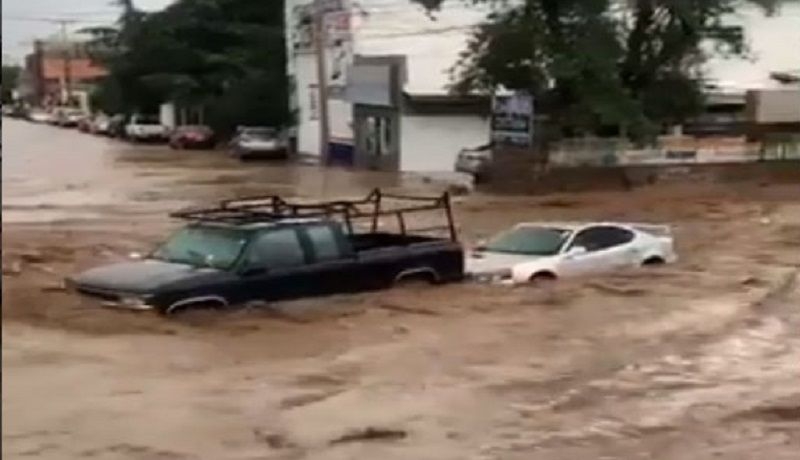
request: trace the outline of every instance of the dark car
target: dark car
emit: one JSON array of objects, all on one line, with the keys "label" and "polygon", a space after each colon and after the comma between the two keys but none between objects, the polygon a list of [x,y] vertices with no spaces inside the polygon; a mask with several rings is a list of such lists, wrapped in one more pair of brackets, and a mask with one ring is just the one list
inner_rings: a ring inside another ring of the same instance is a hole
[{"label": "dark car", "polygon": [[230,148],[231,155],[242,160],[257,158],[270,159],[284,159],[288,158],[289,152],[289,145],[286,137],[278,128],[264,127],[239,127],[236,134],[230,143],[231,149]]},{"label": "dark car", "polygon": [[127,121],[126,116],[117,114],[111,117],[108,123],[107,135],[114,138],[125,138],[125,128]]},{"label": "dark car", "polygon": [[181,126],[175,129],[170,136],[169,143],[170,147],[174,149],[209,149],[214,147],[216,143],[213,130],[209,126],[201,125],[188,125],[186,126]]},{"label": "dark car", "polygon": [[[315,203],[290,203],[274,196],[227,202],[216,208],[172,214],[191,221],[146,258],[93,269],[68,280],[68,285],[83,294],[104,299],[108,305],[134,309],[153,309],[169,314],[193,307],[222,307],[259,301],[270,301],[389,288],[398,282],[421,279],[434,283],[458,281],[464,277],[464,252],[456,238],[448,194],[433,198],[389,196],[376,190],[364,200]],[[429,211],[437,209],[445,211],[449,224],[438,228],[450,231],[447,238],[408,233],[406,214],[413,211]],[[397,217],[401,230],[398,234],[378,230],[379,216]],[[370,230],[360,233],[354,231],[353,219],[366,218],[371,224]],[[392,206],[392,199],[402,204]]]}]

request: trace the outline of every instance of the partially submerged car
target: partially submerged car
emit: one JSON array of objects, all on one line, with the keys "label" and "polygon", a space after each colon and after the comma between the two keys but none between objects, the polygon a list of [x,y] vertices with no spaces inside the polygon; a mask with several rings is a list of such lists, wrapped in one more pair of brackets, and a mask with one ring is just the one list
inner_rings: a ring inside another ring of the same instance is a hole
[{"label": "partially submerged car", "polygon": [[275,159],[288,159],[289,147],[286,137],[277,128],[265,127],[239,127],[234,137],[230,143],[230,151],[233,156],[241,160],[254,158]]},{"label": "partially submerged car", "polygon": [[57,122],[56,122],[58,126],[66,128],[73,128],[78,127],[80,122],[86,117],[86,113],[80,109],[76,108],[71,108],[67,107],[69,108],[64,108],[58,111]]},{"label": "partially submerged car", "polygon": [[465,148],[460,151],[456,159],[455,166],[455,171],[471,175],[476,183],[481,183],[487,180],[490,172],[493,159],[492,148],[492,143],[475,148]]},{"label": "partially submerged car", "polygon": [[53,119],[53,115],[45,109],[39,108],[32,108],[28,113],[27,117],[29,121],[36,123],[49,123]]},{"label": "partially submerged car", "polygon": [[145,115],[137,114],[132,116],[128,123],[125,126],[125,138],[134,142],[167,142],[169,135],[169,128],[161,123],[159,116],[155,115]]},{"label": "partially submerged car", "polygon": [[109,135],[111,128],[111,117],[101,113],[96,115],[91,119],[90,123],[89,132],[96,135]]},{"label": "partially submerged car", "polygon": [[468,276],[474,280],[512,284],[548,281],[557,279],[589,275],[632,267],[671,263],[677,260],[670,226],[632,223],[567,223],[522,223],[498,235],[481,245],[468,255],[466,269]]},{"label": "partially submerged car", "polygon": [[[153,309],[168,314],[196,307],[223,307],[231,305],[388,288],[401,281],[422,280],[434,283],[460,281],[463,277],[464,253],[457,240],[448,195],[432,198],[392,196],[375,189],[367,198],[359,200],[342,200],[318,203],[290,203],[277,196],[251,198],[221,203],[219,207],[176,213],[172,215],[190,222],[144,259],[91,269],[67,280],[67,285],[83,294],[105,300],[107,305],[132,309]],[[417,234],[411,234],[405,217],[409,212],[440,210],[447,216],[447,225],[419,230]],[[381,216],[396,217],[400,230],[397,234],[379,230]],[[440,238],[421,234],[435,229],[446,230],[449,236]],[[355,220],[367,219],[368,227],[364,232],[356,232]]]},{"label": "partially submerged car", "polygon": [[210,149],[214,147],[216,143],[214,132],[211,127],[204,125],[186,125],[175,128],[170,136],[169,144],[172,149]]}]

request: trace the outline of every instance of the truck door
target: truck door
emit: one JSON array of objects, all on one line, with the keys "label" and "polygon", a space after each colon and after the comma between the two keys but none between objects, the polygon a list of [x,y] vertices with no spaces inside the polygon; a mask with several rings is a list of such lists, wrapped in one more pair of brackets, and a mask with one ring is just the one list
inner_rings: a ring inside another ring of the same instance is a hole
[{"label": "truck door", "polygon": [[294,298],[314,294],[315,286],[315,278],[309,256],[302,243],[297,229],[293,227],[287,227],[267,230],[258,235],[249,245],[244,255],[240,272],[240,296],[243,301],[252,300],[277,300]]},{"label": "truck door", "polygon": [[364,289],[365,281],[364,276],[369,275],[364,273],[348,240],[343,233],[339,225],[335,223],[321,223],[313,225],[304,226],[301,232],[301,237],[310,250],[312,263],[312,271],[316,273],[315,286],[316,294],[328,294],[354,292]]}]

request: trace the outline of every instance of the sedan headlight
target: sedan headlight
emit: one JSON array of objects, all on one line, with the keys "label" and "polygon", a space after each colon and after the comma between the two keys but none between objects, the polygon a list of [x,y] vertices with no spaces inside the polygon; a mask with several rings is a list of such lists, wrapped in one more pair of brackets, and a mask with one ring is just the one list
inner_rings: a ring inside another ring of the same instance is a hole
[{"label": "sedan headlight", "polygon": [[474,278],[476,281],[486,283],[503,283],[512,280],[512,269],[504,269],[496,271],[485,273],[480,273],[475,275]]}]

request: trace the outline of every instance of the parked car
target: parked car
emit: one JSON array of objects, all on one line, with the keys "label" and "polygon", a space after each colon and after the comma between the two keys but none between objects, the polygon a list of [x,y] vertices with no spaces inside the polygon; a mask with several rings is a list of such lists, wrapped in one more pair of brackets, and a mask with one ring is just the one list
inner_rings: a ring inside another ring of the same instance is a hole
[{"label": "parked car", "polygon": [[491,148],[493,144],[488,144],[483,146],[471,149],[462,149],[458,154],[455,165],[455,171],[468,174],[473,177],[476,183],[484,182],[488,177],[493,157]]},{"label": "parked car", "polygon": [[56,124],[61,127],[70,128],[78,127],[80,121],[84,119],[86,115],[82,110],[74,108],[63,108],[58,111],[57,120]]},{"label": "parked car", "polygon": [[60,107],[56,107],[49,111],[50,115],[49,120],[48,118],[47,123],[54,126],[58,126],[65,115],[64,114],[65,109]]},{"label": "parked car", "polygon": [[80,132],[86,133],[90,133],[92,129],[93,117],[87,115],[79,120],[77,127]]},{"label": "parked car", "polygon": [[125,137],[134,142],[143,142],[147,141],[156,142],[162,142],[167,141],[169,134],[169,130],[167,126],[162,125],[158,116],[152,115],[138,115],[133,115],[125,127]]},{"label": "parked car", "polygon": [[49,123],[53,118],[51,113],[44,109],[38,108],[33,108],[28,112],[27,119],[30,121],[36,123]]},{"label": "parked car", "polygon": [[[376,190],[364,200],[341,200],[318,203],[290,203],[277,196],[253,198],[222,203],[216,208],[176,213],[172,216],[186,220],[188,224],[145,258],[92,269],[67,280],[67,285],[80,293],[105,300],[107,306],[135,309],[153,309],[168,314],[194,307],[223,307],[231,305],[388,288],[400,282],[424,280],[433,283],[460,281],[463,277],[464,253],[457,241],[448,194],[432,198],[391,196]],[[400,221],[410,223],[407,213],[429,211],[440,208],[447,218],[447,238],[413,233],[405,224],[397,234],[378,229],[378,220],[381,215],[404,216]],[[352,220],[362,218],[372,223],[371,230],[356,234]],[[398,201],[403,208],[399,210],[383,200]]]},{"label": "parked car", "polygon": [[126,133],[127,117],[124,115],[118,114],[113,116],[109,120],[108,131],[107,135],[111,137],[118,138],[126,138]]},{"label": "parked car", "polygon": [[89,128],[89,132],[96,135],[109,135],[111,127],[111,117],[104,114],[97,114],[91,119]]},{"label": "parked car", "polygon": [[20,105],[16,104],[7,104],[2,106],[2,115],[6,117],[15,118],[23,118],[27,115],[24,107]]},{"label": "parked car", "polygon": [[189,125],[176,128],[171,134],[169,144],[174,149],[183,149],[190,148],[195,149],[199,148],[206,149],[213,148],[216,142],[213,130],[209,127],[204,125]]},{"label": "parked car", "polygon": [[289,148],[287,140],[278,129],[267,127],[239,127],[235,136],[231,141],[231,154],[235,157],[241,160],[253,158],[280,159],[286,159],[288,156]]},{"label": "parked car", "polygon": [[677,260],[670,226],[632,223],[523,223],[499,234],[469,254],[466,263],[468,276],[475,280],[518,284],[590,275],[626,268],[669,263]]}]

